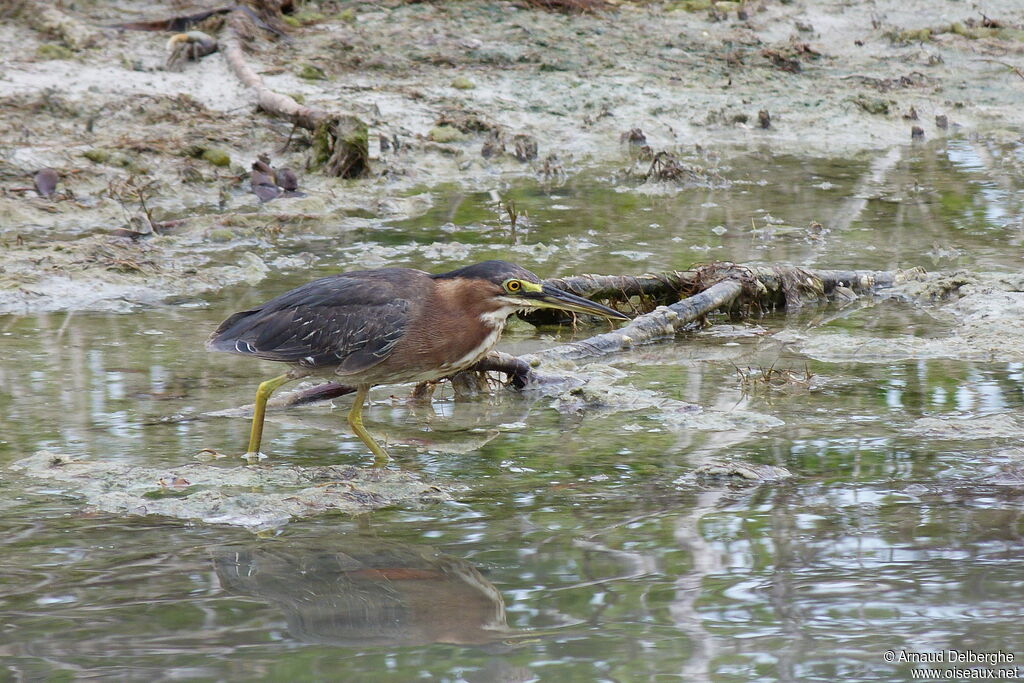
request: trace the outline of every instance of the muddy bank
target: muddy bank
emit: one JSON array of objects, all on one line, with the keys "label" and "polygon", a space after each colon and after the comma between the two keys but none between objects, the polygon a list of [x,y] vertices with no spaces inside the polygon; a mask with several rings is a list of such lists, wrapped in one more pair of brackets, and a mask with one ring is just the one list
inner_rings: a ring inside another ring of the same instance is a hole
[{"label": "muddy bank", "polygon": [[1024,311],[1024,275],[1017,273],[959,273],[933,274],[922,281],[902,283],[889,294],[895,298],[904,298],[921,307],[925,314],[933,317],[936,330],[945,329],[947,333],[921,336],[912,333],[876,336],[860,331],[855,333],[826,330],[797,331],[785,330],[774,336],[779,340],[792,345],[802,353],[814,359],[830,362],[886,363],[911,359],[953,358],[967,360],[1017,362],[1024,360],[1024,327],[1020,324]]},{"label": "muddy bank", "polygon": [[[910,143],[913,125],[930,138],[967,133],[1014,140],[1023,122],[1017,76],[1002,63],[1021,53],[1022,10],[1012,2],[992,3],[985,12],[1003,23],[1000,30],[980,26],[960,3],[887,2],[870,5],[747,3],[743,19],[731,5],[715,13],[694,10],[694,3],[626,4],[594,15],[566,16],[501,3],[309,4],[292,22],[290,43],[258,39],[246,58],[271,88],[323,109],[355,113],[370,125],[371,173],[361,180],[340,180],[305,171],[311,159],[309,134],[253,110],[253,95],[235,80],[218,52],[175,72],[164,69],[166,35],[99,28],[115,22],[167,17],[181,12],[174,2],[138,7],[96,0],[70,14],[90,30],[86,37],[19,18],[0,27],[0,149],[0,312],[122,308],[196,294],[313,263],[287,261],[280,241],[336,240],[389,219],[418,216],[431,207],[431,196],[410,189],[456,181],[466,189],[497,190],[516,176],[563,177],[596,165],[630,166],[642,139],[652,152],[705,150],[679,168],[675,181],[713,185],[728,173],[729,147],[756,145],[775,153],[881,159],[880,175],[895,162],[891,149]],[[277,165],[298,169],[303,197],[261,202],[249,189],[249,166],[263,152]],[[39,167],[54,167],[61,178],[52,199],[34,197],[30,176]],[[645,187],[644,193],[679,192],[679,182]],[[374,259],[374,266],[395,263],[408,254],[397,252]]]}]

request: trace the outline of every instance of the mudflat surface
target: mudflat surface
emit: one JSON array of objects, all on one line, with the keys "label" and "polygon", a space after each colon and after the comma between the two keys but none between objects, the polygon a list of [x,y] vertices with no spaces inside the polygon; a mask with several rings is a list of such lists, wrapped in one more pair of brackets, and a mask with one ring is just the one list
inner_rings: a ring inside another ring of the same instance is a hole
[{"label": "mudflat surface", "polygon": [[[876,154],[909,143],[915,125],[928,141],[954,134],[1004,141],[1016,139],[1024,113],[1018,105],[1024,80],[1010,68],[1022,51],[1023,12],[1016,2],[987,2],[984,15],[958,2],[788,3],[762,1],[740,5],[724,3],[717,12],[690,10],[695,4],[622,4],[602,13],[566,16],[502,3],[314,4],[297,14],[287,43],[264,33],[250,45],[249,61],[271,88],[327,110],[355,113],[369,124],[373,160],[369,177],[352,183],[307,172],[309,135],[255,111],[253,95],[234,79],[219,53],[185,65],[181,73],[164,70],[167,34],[107,29],[101,26],[187,14],[203,8],[180,3],[79,2],[70,16],[81,23],[71,50],[60,33],[31,30],[27,16],[0,25],[0,43],[12,46],[0,55],[0,215],[0,312],[128,308],[211,291],[311,264],[309,255],[269,262],[262,247],[283,233],[337,239],[380,219],[422,216],[436,199],[414,189],[455,182],[467,190],[498,191],[513,178],[560,178],[594,166],[611,164],[643,174],[649,164],[630,157],[629,131],[640,130],[652,153],[671,151],[687,161],[683,181],[713,186],[730,163],[727,146],[756,146],[769,154],[873,160],[859,191],[870,194],[900,159],[901,153]],[[249,191],[248,168],[260,153],[299,171],[305,197],[262,203]],[[49,165],[62,176],[57,200],[43,200],[28,190],[34,170]],[[113,236],[119,230],[149,231],[153,221],[161,235],[138,241]],[[218,167],[200,157],[206,149],[227,155],[228,165]],[[853,202],[844,220],[854,220],[859,207]],[[216,36],[217,21],[202,25]]]}]

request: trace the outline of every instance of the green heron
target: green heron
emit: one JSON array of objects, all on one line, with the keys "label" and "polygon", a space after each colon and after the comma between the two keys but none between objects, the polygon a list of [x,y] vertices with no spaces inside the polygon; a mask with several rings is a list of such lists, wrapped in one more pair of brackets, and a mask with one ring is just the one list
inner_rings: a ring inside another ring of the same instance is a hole
[{"label": "green heron", "polygon": [[291,364],[291,371],[261,383],[256,394],[247,458],[259,457],[266,404],[271,393],[287,382],[309,376],[329,376],[357,389],[348,417],[350,427],[374,455],[377,466],[389,460],[387,452],[364,428],[360,414],[369,390],[373,385],[436,380],[469,368],[486,355],[498,341],[508,316],[520,309],[551,308],[612,318],[629,319],[620,312],[542,283],[535,274],[510,262],[492,260],[436,275],[413,269],[395,268],[349,272],[318,279],[283,294],[258,307],[232,315],[220,325],[207,342],[207,350],[231,352]]}]

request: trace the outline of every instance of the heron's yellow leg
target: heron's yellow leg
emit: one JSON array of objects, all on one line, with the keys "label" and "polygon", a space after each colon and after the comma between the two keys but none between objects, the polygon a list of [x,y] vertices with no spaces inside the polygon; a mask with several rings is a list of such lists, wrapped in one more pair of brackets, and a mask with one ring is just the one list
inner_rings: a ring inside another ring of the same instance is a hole
[{"label": "heron's yellow leg", "polygon": [[264,423],[267,402],[271,394],[282,385],[294,379],[291,374],[285,374],[263,382],[259,385],[256,395],[249,443],[247,452],[244,457],[251,460],[258,459]]},{"label": "heron's yellow leg", "polygon": [[353,405],[348,415],[348,421],[351,428],[375,456],[374,467],[383,467],[391,457],[387,452],[370,434],[363,425],[361,415],[363,405],[370,389],[370,385],[358,385]]}]

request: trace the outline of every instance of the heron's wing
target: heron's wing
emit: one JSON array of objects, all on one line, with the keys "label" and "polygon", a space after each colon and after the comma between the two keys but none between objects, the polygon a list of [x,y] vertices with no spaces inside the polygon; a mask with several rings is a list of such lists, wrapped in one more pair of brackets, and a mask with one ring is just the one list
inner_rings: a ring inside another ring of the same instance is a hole
[{"label": "heron's wing", "polygon": [[222,323],[207,343],[208,349],[251,355],[268,360],[294,363],[311,368],[337,366],[340,373],[354,373],[370,368],[386,359],[406,331],[410,316],[411,303],[406,297],[409,289],[383,278],[356,277],[348,274],[319,279],[286,293],[257,308],[235,314]]}]

